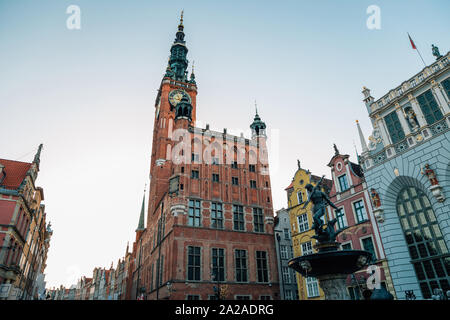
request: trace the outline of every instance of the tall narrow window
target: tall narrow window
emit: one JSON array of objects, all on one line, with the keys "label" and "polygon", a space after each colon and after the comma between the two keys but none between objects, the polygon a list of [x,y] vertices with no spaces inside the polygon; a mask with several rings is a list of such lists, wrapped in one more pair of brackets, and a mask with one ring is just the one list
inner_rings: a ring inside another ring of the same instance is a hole
[{"label": "tall narrow window", "polygon": [[225,281],[225,258],[224,249],[220,248],[212,248],[212,280],[215,281]]},{"label": "tall narrow window", "polygon": [[307,294],[309,298],[315,297],[319,296],[319,288],[318,281],[316,278],[312,277],[308,277],[306,280],[307,288]]},{"label": "tall narrow window", "polygon": [[252,164],[250,164],[249,167],[249,171],[252,172],[256,172],[256,166]]},{"label": "tall narrow window", "polygon": [[430,299],[434,288],[440,288],[445,292],[449,290],[450,266],[448,249],[444,239],[431,204],[425,193],[419,189],[412,187],[407,187],[400,191],[397,200],[397,212],[399,216],[414,269],[424,298]]},{"label": "tall narrow window", "polygon": [[285,240],[290,240],[290,232],[288,228],[285,228],[284,231]]},{"label": "tall narrow window", "polygon": [[233,214],[234,230],[240,231],[244,231],[245,229],[244,214],[243,210],[243,206],[237,205],[233,205]]},{"label": "tall narrow window", "polygon": [[160,266],[159,270],[160,270],[159,282],[159,286],[162,286],[163,282],[163,278],[164,264],[164,257],[162,254],[160,261]]},{"label": "tall narrow window", "polygon": [[231,168],[237,169],[238,168],[238,164],[237,161],[233,161],[231,165]]},{"label": "tall narrow window", "polygon": [[189,206],[188,225],[191,226],[199,226],[201,225],[200,202],[199,200],[189,200]]},{"label": "tall narrow window", "polygon": [[250,180],[250,187],[254,189],[258,188],[256,186],[256,181],[254,180]]},{"label": "tall narrow window", "polygon": [[396,143],[404,139],[405,135],[396,111],[391,112],[391,113],[384,117],[385,123],[391,137],[392,143]]},{"label": "tall narrow window", "polygon": [[342,192],[346,191],[349,187],[347,178],[346,174],[343,175],[338,177],[339,184],[340,188],[341,193]]},{"label": "tall narrow window", "polygon": [[297,192],[298,205],[299,204],[303,203],[303,195],[301,191]]},{"label": "tall narrow window", "polygon": [[363,250],[370,252],[372,255],[372,261],[375,261],[376,259],[376,254],[372,238],[369,235],[369,237],[362,239],[361,239]]},{"label": "tall narrow window", "polygon": [[195,281],[199,281],[200,280],[201,258],[200,252],[201,248],[199,247],[188,246],[188,275],[187,280]]},{"label": "tall narrow window", "polygon": [[266,251],[256,251],[257,272],[257,281],[260,282],[268,282],[268,276],[267,259],[267,255]]},{"label": "tall narrow window", "polygon": [[417,97],[417,100],[419,104],[427,122],[430,125],[444,118],[441,111],[431,91],[432,90],[428,90],[421,95]]},{"label": "tall narrow window", "polygon": [[211,209],[211,227],[217,229],[223,229],[223,216],[222,203],[212,202]]},{"label": "tall narrow window", "polygon": [[442,87],[443,87],[445,92],[446,92],[448,99],[450,99],[450,77],[441,82]]},{"label": "tall narrow window", "polygon": [[357,224],[358,223],[368,220],[368,219],[364,205],[362,200],[355,202],[353,205],[355,212]]},{"label": "tall narrow window", "polygon": [[236,281],[239,282],[247,282],[247,257],[246,250],[241,250],[237,249],[236,251],[235,249],[235,261]]},{"label": "tall narrow window", "polygon": [[280,251],[281,259],[287,259],[288,251],[287,246],[283,245],[280,245]]},{"label": "tall narrow window", "polygon": [[219,174],[217,174],[213,173],[212,176],[212,181],[215,182],[219,182]]},{"label": "tall narrow window", "polygon": [[239,181],[238,177],[232,177],[232,185],[239,185]]},{"label": "tall narrow window", "polygon": [[334,210],[337,221],[339,230],[340,229],[344,229],[343,228],[347,227],[347,224],[345,216],[344,208],[340,208],[341,209],[340,211]]},{"label": "tall narrow window", "polygon": [[261,208],[253,208],[253,212],[254,230],[256,232],[264,232],[264,221],[263,212]]},{"label": "tall narrow window", "polygon": [[288,268],[283,266],[282,269],[282,275],[284,284],[290,284],[291,282],[291,277],[290,272]]}]

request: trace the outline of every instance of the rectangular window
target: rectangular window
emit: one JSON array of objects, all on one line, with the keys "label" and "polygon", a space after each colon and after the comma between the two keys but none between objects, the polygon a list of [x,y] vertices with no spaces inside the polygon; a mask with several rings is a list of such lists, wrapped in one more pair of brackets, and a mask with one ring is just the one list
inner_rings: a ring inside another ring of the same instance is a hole
[{"label": "rectangular window", "polygon": [[191,158],[191,162],[195,163],[199,163],[199,154],[193,153],[192,152]]},{"label": "rectangular window", "polygon": [[187,300],[200,300],[200,296],[198,295],[187,295],[186,301]]},{"label": "rectangular window", "polygon": [[298,228],[300,233],[305,232],[309,230],[309,226],[307,214],[302,214],[297,217],[298,223]]},{"label": "rectangular window", "polygon": [[249,164],[249,172],[256,172],[256,166],[251,164],[250,166]]},{"label": "rectangular window", "polygon": [[285,290],[285,300],[293,300],[293,294],[292,290]]},{"label": "rectangular window", "polygon": [[313,253],[313,250],[311,241],[307,242],[301,244],[302,248],[302,255],[308,255]]},{"label": "rectangular window", "polygon": [[340,188],[341,193],[342,192],[346,191],[349,187],[348,181],[346,175],[346,174],[343,175],[338,177],[339,184]]},{"label": "rectangular window", "polygon": [[384,117],[385,122],[389,133],[391,137],[392,143],[396,143],[404,139],[405,135],[396,111],[394,111]]},{"label": "rectangular window", "polygon": [[267,253],[264,251],[256,251],[257,272],[257,281],[265,283],[268,282],[268,278],[267,259]]},{"label": "rectangular window", "polygon": [[286,259],[288,258],[287,254],[288,256],[288,251],[287,246],[283,245],[281,245],[280,248],[281,259]]},{"label": "rectangular window", "polygon": [[303,195],[301,191],[297,192],[297,194],[298,204],[302,204],[303,202]]},{"label": "rectangular window", "polygon": [[263,210],[260,208],[253,208],[253,214],[254,228],[254,232],[264,232],[264,223]]},{"label": "rectangular window", "polygon": [[237,161],[233,161],[231,165],[231,168],[237,169],[238,168],[238,164]]},{"label": "rectangular window", "polygon": [[215,281],[225,281],[225,256],[224,252],[225,250],[221,248],[212,248],[212,280]]},{"label": "rectangular window", "polygon": [[256,181],[254,180],[250,180],[250,187],[254,189],[256,189]]},{"label": "rectangular window", "polygon": [[318,281],[316,278],[312,277],[307,277],[306,281],[307,287],[307,296],[310,298],[319,296],[319,288]]},{"label": "rectangular window", "polygon": [[245,229],[244,214],[243,210],[243,206],[237,205],[233,205],[233,214],[234,230],[240,231],[244,231]]},{"label": "rectangular window", "polygon": [[251,298],[251,296],[247,295],[236,295],[235,298],[236,296],[236,300],[250,300]]},{"label": "rectangular window", "polygon": [[341,246],[342,250],[352,250],[352,247],[350,241],[349,243],[343,244]]},{"label": "rectangular window", "polygon": [[340,208],[341,209],[340,211],[334,210],[337,221],[339,230],[344,228],[348,226],[347,225],[345,215],[344,208]]},{"label": "rectangular window", "polygon": [[294,256],[293,248],[294,247],[290,246],[289,245],[290,251],[289,250],[290,254],[289,258],[293,258]]},{"label": "rectangular window", "polygon": [[238,177],[232,177],[232,185],[238,185],[239,184],[238,181]]},{"label": "rectangular window", "polygon": [[282,267],[282,272],[283,282],[286,284],[290,284],[291,282],[291,278],[290,273],[288,267]]},{"label": "rectangular window", "polygon": [[199,179],[199,171],[197,170],[192,170],[191,173],[191,178],[194,179]]},{"label": "rectangular window", "polygon": [[427,90],[426,92],[416,98],[419,104],[427,122],[430,125],[444,118],[441,111],[431,91],[432,90]]},{"label": "rectangular window", "polygon": [[260,298],[260,300],[271,300],[271,296],[269,295],[261,295]]},{"label": "rectangular window", "polygon": [[285,228],[284,231],[285,240],[290,240],[290,232],[288,228]]},{"label": "rectangular window", "polygon": [[217,174],[213,173],[212,176],[212,181],[215,182],[219,182],[219,174]]},{"label": "rectangular window", "polygon": [[247,259],[246,250],[235,250],[235,266],[236,278],[236,282],[247,282]]},{"label": "rectangular window", "polygon": [[368,220],[368,219],[364,205],[362,200],[358,201],[353,204],[355,212],[357,223],[359,223]]},{"label": "rectangular window", "polygon": [[223,229],[223,216],[222,203],[220,203],[212,202],[211,213],[211,227],[217,229]]},{"label": "rectangular window", "polygon": [[200,201],[198,200],[189,200],[189,206],[188,225],[191,226],[200,226],[201,224],[200,204]]},{"label": "rectangular window", "polygon": [[366,237],[368,238],[361,239],[362,244],[363,248],[363,250],[370,251],[368,252],[372,253],[372,261],[374,261],[377,259],[373,242],[371,237]]},{"label": "rectangular window", "polygon": [[186,280],[195,281],[200,281],[201,256],[200,255],[201,248],[199,247],[188,246],[188,279]]}]

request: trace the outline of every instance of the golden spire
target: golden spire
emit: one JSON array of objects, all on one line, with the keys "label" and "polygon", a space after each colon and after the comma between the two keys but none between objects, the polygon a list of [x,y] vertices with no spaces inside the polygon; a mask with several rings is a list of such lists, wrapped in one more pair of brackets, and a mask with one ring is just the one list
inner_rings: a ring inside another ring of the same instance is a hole
[{"label": "golden spire", "polygon": [[184,11],[183,9],[181,13],[180,23],[181,27],[183,24],[183,15]]}]

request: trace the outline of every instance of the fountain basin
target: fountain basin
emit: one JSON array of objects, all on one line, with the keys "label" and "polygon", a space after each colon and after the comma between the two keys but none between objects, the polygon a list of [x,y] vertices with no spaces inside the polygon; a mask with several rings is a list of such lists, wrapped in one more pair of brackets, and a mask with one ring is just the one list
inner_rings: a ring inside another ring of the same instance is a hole
[{"label": "fountain basin", "polygon": [[303,276],[306,277],[318,277],[336,274],[346,275],[351,274],[359,270],[369,262],[371,258],[371,252],[360,250],[340,250],[336,251],[332,251],[324,251],[294,258],[289,261],[288,265]]}]

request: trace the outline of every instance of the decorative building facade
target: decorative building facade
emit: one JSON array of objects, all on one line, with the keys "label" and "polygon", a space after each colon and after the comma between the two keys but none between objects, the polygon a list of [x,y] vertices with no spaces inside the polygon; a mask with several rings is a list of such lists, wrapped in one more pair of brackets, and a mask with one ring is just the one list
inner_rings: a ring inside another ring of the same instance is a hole
[{"label": "decorative building facade", "polygon": [[[294,256],[296,257],[316,252],[315,248],[316,240],[311,237],[316,233],[311,227],[313,222],[312,211],[312,203],[309,203],[304,207],[308,197],[308,193],[305,187],[308,183],[314,186],[320,181],[320,177],[312,175],[310,171],[300,167],[300,162],[298,162],[298,168],[290,185],[286,188],[288,201],[288,209],[289,214],[293,245]],[[316,278],[310,277],[305,278],[296,272],[296,277],[299,293],[299,300],[323,300],[325,296]],[[331,181],[324,178],[321,183],[321,189],[328,195],[331,185]]]},{"label": "decorative building facade", "polygon": [[171,51],[170,59],[156,98],[152,151],[150,169],[150,186],[146,229],[140,231],[134,250],[138,251],[135,268],[139,268],[139,283],[137,283],[138,273],[134,271],[138,293],[144,289],[146,299],[279,299],[279,283],[273,229],[273,208],[266,145],[265,124],[257,113],[251,126],[252,139],[227,134],[226,129],[222,132],[211,131],[208,124],[205,128],[195,128],[197,87],[193,70],[188,80],[188,63],[183,22],[182,18]]},{"label": "decorative building facade", "polygon": [[378,221],[379,229],[397,298],[402,299],[414,296],[419,299],[429,299],[435,289],[449,290],[450,270],[450,204],[450,74],[449,53],[443,56],[438,56],[436,61],[377,100],[372,97],[368,88],[363,89],[364,101],[372,123],[373,131],[367,144],[358,125],[362,148],[361,162],[374,204],[374,214]]},{"label": "decorative building facade", "polygon": [[35,185],[39,170],[41,147],[41,143],[32,163],[0,159],[0,299],[16,300],[21,299],[37,299],[43,295],[44,279],[44,273],[50,240],[53,232],[50,226],[46,221],[45,207],[43,203],[44,197],[43,189]]},{"label": "decorative building facade", "polygon": [[280,299],[285,300],[299,300],[298,288],[295,273],[295,271],[288,267],[288,261],[294,257],[291,233],[289,212],[284,208],[277,211],[274,221],[274,231],[276,248],[278,271],[280,279]]},{"label": "decorative building facade", "polygon": [[[389,269],[379,231],[377,222],[373,212],[368,188],[360,165],[349,161],[349,155],[340,154],[335,144],[335,154],[327,165],[331,168],[332,184],[330,195],[330,199],[340,210],[339,212],[329,206],[327,208],[329,217],[337,218],[336,229],[341,231],[336,240],[341,243],[341,250],[365,250],[372,253],[372,259],[368,264],[378,266],[379,277],[380,285],[384,287],[395,296],[395,292],[390,275]],[[371,275],[365,268],[348,276],[346,284],[351,298],[355,300],[363,299],[363,291],[372,288],[367,288],[367,280]]]}]

